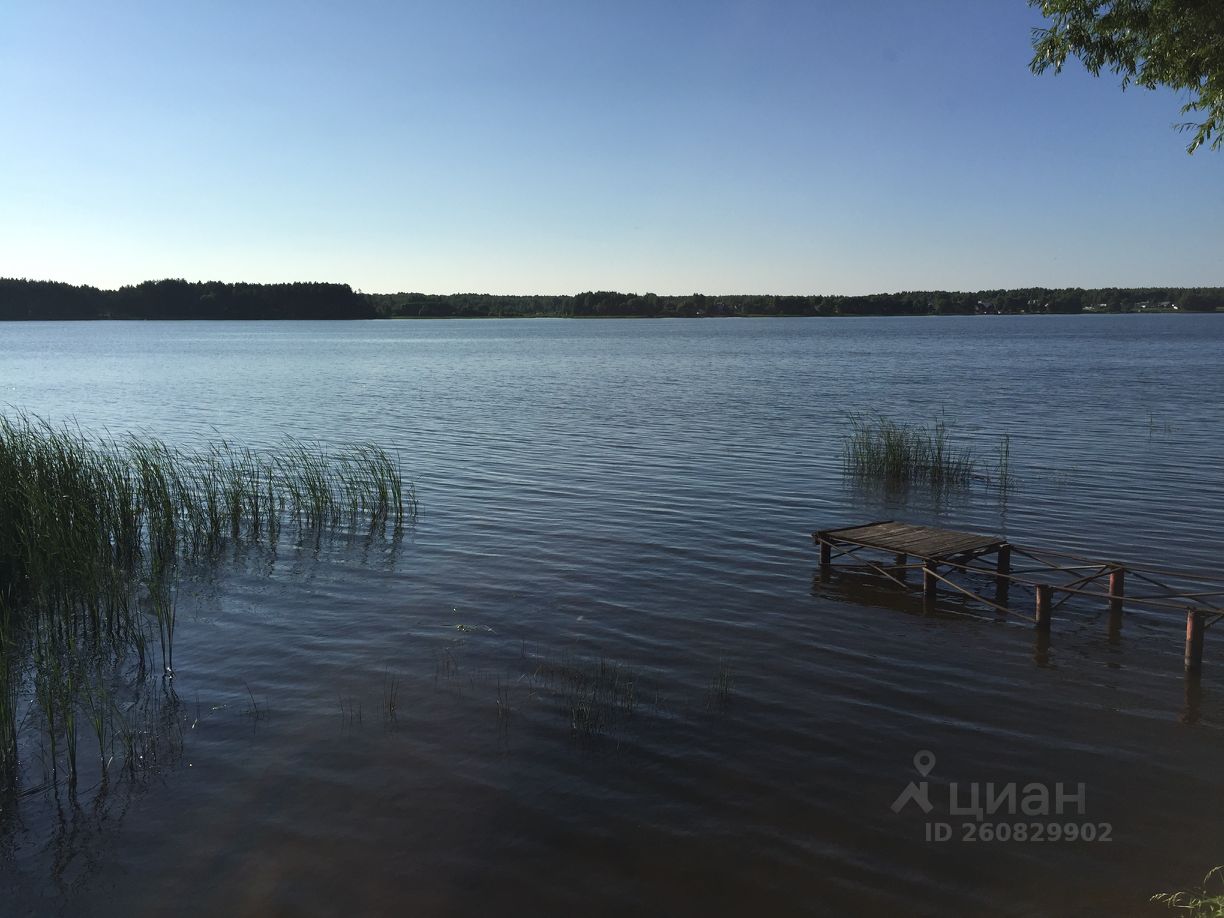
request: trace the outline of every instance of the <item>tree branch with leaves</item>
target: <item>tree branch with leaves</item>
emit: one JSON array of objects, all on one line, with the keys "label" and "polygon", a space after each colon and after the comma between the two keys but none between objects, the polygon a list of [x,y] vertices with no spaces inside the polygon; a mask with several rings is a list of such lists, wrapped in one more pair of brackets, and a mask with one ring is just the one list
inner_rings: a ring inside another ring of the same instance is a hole
[{"label": "tree branch with leaves", "polygon": [[1224,0],[1029,0],[1049,22],[1048,27],[1033,29],[1034,56],[1030,65],[1034,73],[1060,72],[1068,57],[1074,56],[1096,77],[1104,70],[1120,75],[1123,90],[1133,84],[1152,89],[1162,85],[1187,95],[1180,112],[1196,119],[1176,125],[1180,130],[1194,132],[1187,151],[1191,153],[1208,141],[1213,149],[1224,147]]}]

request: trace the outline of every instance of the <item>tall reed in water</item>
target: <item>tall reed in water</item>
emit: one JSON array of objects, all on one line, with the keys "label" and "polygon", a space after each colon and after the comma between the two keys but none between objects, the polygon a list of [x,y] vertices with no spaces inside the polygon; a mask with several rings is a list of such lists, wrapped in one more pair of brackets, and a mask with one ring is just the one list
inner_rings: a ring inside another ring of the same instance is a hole
[{"label": "tall reed in water", "polygon": [[277,542],[286,523],[316,536],[331,526],[399,533],[416,514],[416,495],[386,451],[373,444],[354,446],[333,454],[296,440],[268,453],[216,442],[201,452],[186,452],[149,438],[91,440],[80,432],[22,416],[0,418],[0,780],[16,768],[18,708],[23,684],[31,685],[55,761],[58,739],[64,739],[70,777],[75,776],[77,714],[96,726],[104,720],[92,706],[88,676],[100,658],[137,654],[140,673],[145,671],[150,624],[154,620],[164,675],[173,675],[174,582],[183,561],[214,559],[226,543],[242,540]]},{"label": "tall reed in water", "polygon": [[1149,901],[1162,904],[1179,911],[1187,918],[1221,918],[1224,914],[1224,866],[1217,866],[1206,873],[1199,890],[1161,893],[1152,896]]},{"label": "tall reed in water", "polygon": [[950,444],[947,425],[938,419],[930,428],[917,424],[906,424],[881,416],[851,416],[851,431],[845,438],[843,446],[843,460],[846,471],[854,476],[893,483],[926,482],[934,485],[967,484],[973,477],[975,464],[971,450]]},{"label": "tall reed in water", "polygon": [[3,621],[0,621],[0,783],[15,772],[18,754],[17,741],[17,723],[18,677],[16,652]]}]

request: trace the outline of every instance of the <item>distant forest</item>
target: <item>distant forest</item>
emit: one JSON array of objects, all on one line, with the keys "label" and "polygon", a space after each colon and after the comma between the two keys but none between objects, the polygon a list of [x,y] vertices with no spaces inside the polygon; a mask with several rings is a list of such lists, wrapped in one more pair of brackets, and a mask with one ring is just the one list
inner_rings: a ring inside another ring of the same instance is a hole
[{"label": "distant forest", "polygon": [[46,281],[0,279],[0,320],[145,319],[362,319],[378,317],[369,298],[354,292],[348,284],[308,283],[258,284],[161,280],[110,290]]},{"label": "distant forest", "polygon": [[600,291],[561,296],[513,296],[482,294],[363,294],[344,284],[316,283],[259,284],[158,280],[112,290],[54,282],[0,278],[0,320],[145,319],[320,319],[532,317],[545,316],[584,318],[618,317],[967,315],[1171,311],[1213,312],[1224,306],[1224,288],[1036,288],[966,292],[920,291],[859,296],[687,295],[678,296]]}]

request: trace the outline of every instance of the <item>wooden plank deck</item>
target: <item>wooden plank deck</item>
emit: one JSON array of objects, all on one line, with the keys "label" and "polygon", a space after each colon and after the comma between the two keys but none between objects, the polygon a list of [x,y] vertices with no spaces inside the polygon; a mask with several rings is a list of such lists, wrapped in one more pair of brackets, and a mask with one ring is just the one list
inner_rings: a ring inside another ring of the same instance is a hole
[{"label": "wooden plank deck", "polygon": [[[1035,593],[1034,625],[1040,634],[1049,635],[1052,613],[1074,596],[1096,598],[1108,602],[1110,641],[1120,640],[1124,601],[1156,612],[1186,613],[1184,668],[1188,678],[1196,678],[1201,670],[1205,630],[1224,619],[1224,581],[1202,574],[1163,570],[1115,561],[1097,561],[1050,549],[1025,549],[997,536],[886,520],[812,532],[812,537],[820,552],[819,582],[831,582],[835,557],[857,555],[847,570],[868,570],[908,590],[917,587],[906,580],[906,570],[920,569],[923,600],[927,609],[935,608],[939,583],[1006,616],[1014,611],[1008,604],[1009,587],[1016,584]],[[895,554],[891,563],[857,556],[860,549]],[[982,576],[993,578],[995,589],[993,601],[980,594]],[[1126,595],[1125,583],[1130,576],[1141,583],[1144,593]],[[1011,560],[1014,553],[1028,559],[1026,568],[1013,572]],[[994,555],[993,569],[979,565],[982,557]],[[968,585],[955,582],[956,577],[970,578]],[[1052,597],[1056,592],[1066,594],[1055,603]]]},{"label": "wooden plank deck", "polygon": [[845,543],[933,560],[968,553],[990,553],[1007,545],[1006,540],[999,537],[946,529],[887,521],[814,533],[817,538],[839,543]]}]

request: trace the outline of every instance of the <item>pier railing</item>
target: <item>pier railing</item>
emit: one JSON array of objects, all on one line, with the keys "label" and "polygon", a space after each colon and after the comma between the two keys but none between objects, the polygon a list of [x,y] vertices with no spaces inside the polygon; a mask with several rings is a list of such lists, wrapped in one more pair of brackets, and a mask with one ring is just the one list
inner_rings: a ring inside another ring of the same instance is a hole
[{"label": "pier railing", "polygon": [[[1099,599],[1107,605],[1111,638],[1120,635],[1125,608],[1148,610],[1166,620],[1173,614],[1186,615],[1184,666],[1187,674],[1201,671],[1205,631],[1224,618],[1224,581],[1206,575],[1123,562],[1098,560],[1067,552],[1018,546],[1002,538],[887,520],[849,527],[816,531],[811,535],[820,552],[821,577],[828,579],[836,559],[854,555],[856,568],[878,575],[908,591],[920,588],[925,604],[934,607],[941,585],[1004,616],[1025,615],[1039,631],[1048,633],[1056,611],[1075,596]],[[1033,592],[1033,604],[1030,613],[1012,603],[1012,593],[1017,588]],[[984,581],[994,589],[988,596],[979,586]],[[891,563],[875,558],[880,554],[892,555]],[[908,579],[911,572],[921,574],[920,582]]]}]

